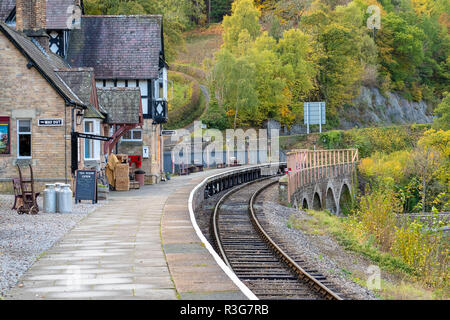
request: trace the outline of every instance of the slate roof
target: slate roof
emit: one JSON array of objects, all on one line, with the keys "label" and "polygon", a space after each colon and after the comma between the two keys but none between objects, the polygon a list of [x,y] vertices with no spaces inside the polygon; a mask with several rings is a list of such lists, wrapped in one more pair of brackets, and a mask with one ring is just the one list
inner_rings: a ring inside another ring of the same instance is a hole
[{"label": "slate roof", "polygon": [[133,16],[83,16],[81,20],[81,29],[72,30],[70,34],[67,62],[74,67],[93,67],[98,79],[156,79],[159,75],[159,66],[160,54],[163,50],[162,37],[162,15],[135,15]]},{"label": "slate roof", "polygon": [[91,68],[66,68],[62,69],[58,69],[56,72],[63,80],[75,93],[88,107],[85,114],[85,118],[98,118],[103,119],[105,118],[101,113],[96,107],[97,103],[97,97],[96,92],[94,70]]},{"label": "slate roof", "polygon": [[57,59],[55,55],[48,53],[44,53],[44,51],[38,47],[38,43],[31,40],[23,34],[18,32],[7,26],[4,22],[0,21],[0,31],[4,33],[6,36],[32,64],[66,101],[74,105],[76,105],[86,108],[86,104],[82,101],[58,75],[55,70],[64,63]]},{"label": "slate roof", "polygon": [[98,102],[107,112],[107,123],[112,124],[140,124],[141,120],[142,111],[140,89],[136,87],[120,88],[115,87],[111,88],[97,88]]},{"label": "slate roof", "polygon": [[16,0],[0,0],[0,21],[4,22],[8,17],[13,9],[14,9],[16,4]]}]

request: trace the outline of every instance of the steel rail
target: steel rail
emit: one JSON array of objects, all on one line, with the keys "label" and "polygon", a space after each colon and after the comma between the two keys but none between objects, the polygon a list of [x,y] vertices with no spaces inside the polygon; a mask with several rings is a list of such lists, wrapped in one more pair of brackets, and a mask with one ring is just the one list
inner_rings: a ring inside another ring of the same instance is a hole
[{"label": "steel rail", "polygon": [[212,223],[215,243],[220,255],[228,267],[232,270],[232,267],[228,259],[224,249],[222,245],[219,229],[219,211],[220,207],[224,200],[234,193],[238,191],[244,187],[257,182],[272,178],[273,177],[264,177],[259,179],[242,184],[234,188],[229,191],[219,199],[215,206],[214,211],[212,218]]},{"label": "steel rail", "polygon": [[276,244],[264,229],[259,222],[258,218],[256,216],[254,208],[254,203],[257,196],[263,191],[274,184],[278,183],[278,181],[275,181],[264,186],[255,192],[252,196],[249,202],[249,212],[251,220],[254,226],[257,231],[280,258],[282,260],[297,274],[299,278],[315,289],[318,293],[322,294],[326,298],[332,300],[343,300],[342,298],[316,279],[300,266],[283,250]]}]

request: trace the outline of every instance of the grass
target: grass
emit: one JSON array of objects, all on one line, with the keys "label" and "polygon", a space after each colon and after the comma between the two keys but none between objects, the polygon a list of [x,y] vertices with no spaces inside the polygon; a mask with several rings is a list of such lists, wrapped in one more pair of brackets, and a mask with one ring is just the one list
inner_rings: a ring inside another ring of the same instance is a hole
[{"label": "grass", "polygon": [[176,63],[180,64],[184,64],[196,67],[202,68],[203,62],[206,57],[210,59],[214,57],[215,52],[219,50],[223,42],[222,39],[222,28],[221,24],[212,24],[207,28],[198,28],[185,33],[184,35],[186,43],[186,47],[184,51],[179,53]]},{"label": "grass", "polygon": [[171,93],[169,104],[169,121],[165,126],[166,129],[179,129],[185,127],[200,117],[205,109],[205,99],[200,89],[198,82],[193,78],[185,74],[177,72],[169,72],[169,80],[173,80],[173,94]]},{"label": "grass", "polygon": [[169,112],[176,111],[180,107],[186,105],[189,101],[192,95],[193,83],[178,74],[169,71],[168,76],[168,80],[173,81],[173,92],[169,92]]},{"label": "grass", "polygon": [[[366,258],[378,266],[384,272],[392,274],[392,279],[400,279],[393,282],[382,278],[381,285],[381,289],[374,292],[378,296],[383,299],[448,299],[448,292],[442,289],[433,290],[422,286],[420,282],[414,280],[414,271],[398,258],[394,257],[388,253],[380,251],[371,241],[361,244],[356,237],[346,228],[345,221],[346,218],[336,216],[326,211],[320,211],[306,210],[310,219],[300,219],[298,215],[294,214],[289,217],[287,224],[288,227],[298,229],[308,234],[315,235],[328,235],[335,239],[346,251],[350,251],[358,255]],[[364,275],[357,275],[346,269],[341,269],[341,273],[344,277],[361,285],[367,287],[366,280],[363,281]]]}]

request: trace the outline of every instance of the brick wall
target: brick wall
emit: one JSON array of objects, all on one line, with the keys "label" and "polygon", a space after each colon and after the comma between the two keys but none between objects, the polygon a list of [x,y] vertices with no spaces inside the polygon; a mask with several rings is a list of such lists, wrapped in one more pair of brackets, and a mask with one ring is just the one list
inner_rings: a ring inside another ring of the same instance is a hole
[{"label": "brick wall", "polygon": [[[16,165],[18,161],[24,164],[31,163],[34,169],[35,177],[41,186],[50,181],[64,181],[66,174],[70,182],[71,176],[71,147],[70,143],[71,121],[71,108],[65,106],[64,100],[42,76],[35,68],[28,69],[26,66],[28,61],[4,35],[0,32],[0,79],[2,86],[0,93],[0,117],[10,117],[10,155],[0,155],[0,183],[4,186],[0,186],[0,190],[11,190],[10,178],[18,176]],[[17,160],[17,119],[32,119],[32,160]],[[38,127],[38,119],[57,118],[64,119],[65,125],[61,127]],[[28,167],[23,171],[28,176]],[[80,125],[77,131],[83,131]]]},{"label": "brick wall", "polygon": [[46,28],[46,0],[16,0],[16,26],[17,30],[21,31],[28,30],[40,30]]}]

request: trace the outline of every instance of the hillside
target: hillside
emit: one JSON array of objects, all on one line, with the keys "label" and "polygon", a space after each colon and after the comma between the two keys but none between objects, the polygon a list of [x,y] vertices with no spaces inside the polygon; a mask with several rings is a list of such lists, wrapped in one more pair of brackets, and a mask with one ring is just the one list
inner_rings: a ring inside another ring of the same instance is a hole
[{"label": "hillside", "polygon": [[[443,1],[429,2],[427,11],[416,1],[409,0],[400,2],[363,0],[345,1],[329,1],[325,0],[305,1],[284,0],[274,1],[235,0],[233,4],[231,15],[225,16],[222,25],[223,44],[211,61],[211,52],[207,46],[197,46],[197,53],[203,48],[209,51],[203,67],[210,86],[214,93],[211,97],[211,114],[205,117],[210,126],[222,129],[236,125],[243,127],[260,126],[269,118],[274,119],[287,126],[303,123],[303,101],[326,101],[327,108],[328,129],[360,127],[365,126],[431,122],[433,109],[439,104],[449,86],[449,62],[450,39],[448,32],[447,4]],[[378,7],[381,21],[379,28],[373,31],[367,28],[371,15],[366,12],[370,4]],[[206,55],[202,53],[194,57],[191,64],[200,65],[199,58]]]}]

